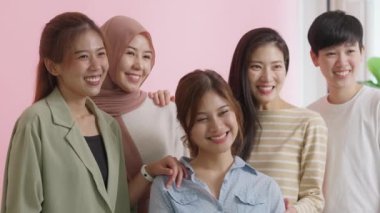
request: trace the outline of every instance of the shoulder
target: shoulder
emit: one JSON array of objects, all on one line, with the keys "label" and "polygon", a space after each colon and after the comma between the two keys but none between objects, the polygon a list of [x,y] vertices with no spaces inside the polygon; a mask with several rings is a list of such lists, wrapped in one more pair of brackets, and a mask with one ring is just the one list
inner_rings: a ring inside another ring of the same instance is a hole
[{"label": "shoulder", "polygon": [[306,122],[310,124],[314,124],[325,125],[325,122],[319,112],[314,111],[310,109],[304,108],[297,108],[300,114],[298,115],[303,118]]},{"label": "shoulder", "polygon": [[308,105],[307,108],[314,111],[319,112],[321,107],[327,104],[328,103],[327,100],[327,96],[324,96],[322,97]]},{"label": "shoulder", "polygon": [[367,86],[363,86],[362,92],[360,96],[360,102],[366,103],[363,101],[368,101],[374,104],[378,104],[380,101],[380,89],[368,87]]},{"label": "shoulder", "polygon": [[324,124],[324,121],[320,114],[318,112],[305,108],[297,107],[295,107],[290,109],[284,110],[282,112],[284,117],[286,117],[295,121],[298,123],[309,124]]},{"label": "shoulder", "polygon": [[235,161],[232,169],[236,169],[240,174],[239,176],[239,180],[244,180],[248,181],[251,184],[258,185],[262,184],[267,185],[267,186],[272,184],[275,183],[274,179],[267,175],[257,170],[238,156],[235,156]]},{"label": "shoulder", "polygon": [[[257,185],[258,184],[262,184],[262,183],[266,184],[272,181],[272,178],[260,172],[239,157],[237,156],[235,156],[235,161],[233,166],[235,170],[239,173],[239,179],[243,180],[243,179],[248,181],[251,184]],[[243,183],[244,181],[240,182]]]},{"label": "shoulder", "polygon": [[32,123],[36,120],[42,118],[46,118],[50,117],[50,111],[45,99],[42,99],[24,110],[18,119],[18,123],[29,124],[27,123]]},{"label": "shoulder", "polygon": [[143,107],[144,107],[157,110],[160,111],[165,111],[176,112],[176,106],[174,102],[168,102],[170,103],[164,106],[159,106],[154,103],[153,99],[149,98],[146,98],[146,99],[142,105],[140,106]]}]

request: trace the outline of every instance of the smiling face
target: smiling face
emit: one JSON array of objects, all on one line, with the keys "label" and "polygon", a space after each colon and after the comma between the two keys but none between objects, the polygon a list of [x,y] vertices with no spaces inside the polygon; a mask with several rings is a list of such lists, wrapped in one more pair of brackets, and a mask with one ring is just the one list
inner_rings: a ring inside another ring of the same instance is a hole
[{"label": "smiling face", "polygon": [[74,98],[78,97],[80,98],[97,95],[100,91],[101,86],[106,76],[108,69],[108,61],[103,41],[99,34],[93,30],[86,30],[76,37],[65,54],[62,62],[51,66],[50,72],[57,77],[58,82],[58,86],[62,94],[66,98]]},{"label": "smiling face", "polygon": [[234,112],[226,100],[213,91],[207,91],[200,100],[200,104],[197,111],[194,124],[190,132],[190,139],[198,148],[198,154],[208,154],[217,155],[222,153],[231,152],[231,147],[238,133],[238,123]]},{"label": "smiling face", "polygon": [[252,52],[248,66],[248,77],[250,84],[251,92],[257,101],[260,109],[267,108],[271,106],[276,105],[281,102],[280,93],[282,87],[286,76],[286,71],[283,53],[280,50],[274,43],[268,43],[259,47]]},{"label": "smiling face", "polygon": [[352,43],[347,42],[342,44],[334,46],[329,47],[319,50],[318,55],[311,52],[311,57],[315,66],[319,66],[321,71],[324,76],[326,80],[328,85],[329,91],[332,91],[342,89],[347,89],[349,90],[356,87],[357,83],[356,80],[356,76],[359,68],[362,61],[362,52],[359,46],[358,42]]},{"label": "smiling face", "polygon": [[116,74],[115,79],[115,83],[122,89],[127,93],[131,93],[139,90],[140,87],[145,80],[149,74],[152,68],[152,60],[153,54],[151,48],[147,39],[145,36],[138,34],[131,41],[128,45],[121,57],[118,65]]}]

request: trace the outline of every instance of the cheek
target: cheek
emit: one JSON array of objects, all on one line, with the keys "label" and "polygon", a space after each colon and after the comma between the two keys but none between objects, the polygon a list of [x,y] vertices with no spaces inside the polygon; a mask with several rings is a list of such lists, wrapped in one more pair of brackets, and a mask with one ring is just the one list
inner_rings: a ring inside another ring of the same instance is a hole
[{"label": "cheek", "polygon": [[148,62],[144,64],[144,75],[147,76],[150,74],[152,67],[150,62]]},{"label": "cheek", "polygon": [[286,72],[284,69],[284,71],[277,73],[276,76],[277,80],[279,84],[283,84],[285,80],[286,76]]},{"label": "cheek", "polygon": [[109,65],[108,58],[106,58],[102,61],[102,65],[107,72],[109,68]]},{"label": "cheek", "polygon": [[247,76],[248,78],[249,85],[251,89],[251,93],[252,92],[255,90],[257,82],[259,81],[259,76],[256,74],[252,74],[252,73]]},{"label": "cheek", "polygon": [[233,128],[233,131],[236,132],[238,131],[238,123],[237,118],[235,113],[231,113],[228,117],[228,120],[227,118],[229,125],[230,123],[231,128]]},{"label": "cheek", "polygon": [[114,83],[120,87],[123,87],[124,81],[125,81],[124,72],[122,72],[119,68],[115,76],[115,81]]},{"label": "cheek", "polygon": [[133,62],[132,63],[131,59],[129,59],[127,55],[124,55],[120,60],[119,64],[118,65],[118,71],[125,72],[130,70]]},{"label": "cheek", "polygon": [[195,127],[195,128],[193,127],[189,134],[189,138],[191,142],[192,140],[192,143],[195,143],[199,140],[201,133],[200,129]]},{"label": "cheek", "polygon": [[258,77],[257,73],[252,72],[248,72],[247,76],[248,78],[249,83],[251,84],[255,84],[257,81],[259,77]]},{"label": "cheek", "polygon": [[358,57],[352,60],[350,60],[350,64],[352,67],[359,66],[360,66],[362,62],[362,58],[360,57]]}]

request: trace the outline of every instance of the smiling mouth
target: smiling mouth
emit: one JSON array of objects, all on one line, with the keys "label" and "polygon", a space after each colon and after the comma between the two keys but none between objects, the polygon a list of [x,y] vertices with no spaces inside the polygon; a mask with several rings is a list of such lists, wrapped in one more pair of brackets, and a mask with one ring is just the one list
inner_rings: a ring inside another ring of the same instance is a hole
[{"label": "smiling mouth", "polygon": [[219,144],[224,143],[227,137],[230,133],[230,131],[228,131],[220,135],[209,137],[208,136],[209,141],[210,139],[212,143]]},{"label": "smiling mouth", "polygon": [[274,90],[275,86],[257,86],[258,91],[262,94],[268,94],[270,93]]},{"label": "smiling mouth", "polygon": [[141,75],[127,73],[126,75],[128,79],[132,82],[137,83],[140,81],[141,77]]},{"label": "smiling mouth", "polygon": [[103,75],[96,75],[94,76],[88,76],[83,79],[87,82],[85,83],[87,83],[91,85],[96,86],[100,83],[101,77]]},{"label": "smiling mouth", "polygon": [[347,70],[348,71],[339,71],[333,72],[335,76],[336,75],[339,77],[345,77],[351,72]]}]

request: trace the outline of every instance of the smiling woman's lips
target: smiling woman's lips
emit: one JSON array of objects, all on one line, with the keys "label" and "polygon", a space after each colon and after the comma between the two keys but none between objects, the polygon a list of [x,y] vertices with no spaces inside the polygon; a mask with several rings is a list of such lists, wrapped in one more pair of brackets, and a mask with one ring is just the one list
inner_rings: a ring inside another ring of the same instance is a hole
[{"label": "smiling woman's lips", "polygon": [[128,80],[134,83],[138,83],[140,81],[141,77],[140,75],[132,74],[126,74]]}]

